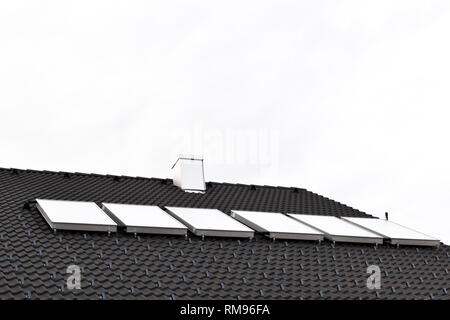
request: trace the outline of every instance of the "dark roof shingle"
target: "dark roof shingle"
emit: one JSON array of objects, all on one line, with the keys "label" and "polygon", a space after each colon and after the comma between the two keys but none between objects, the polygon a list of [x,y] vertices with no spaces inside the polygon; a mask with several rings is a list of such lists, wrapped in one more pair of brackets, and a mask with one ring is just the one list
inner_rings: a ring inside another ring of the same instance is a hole
[{"label": "dark roof shingle", "polygon": [[[449,269],[450,253],[448,246],[443,245],[439,248],[415,247],[396,247],[386,244],[376,247],[368,245],[302,241],[272,241],[258,234],[253,241],[222,238],[200,238],[192,235],[186,240],[180,236],[142,235],[134,236],[120,231],[109,236],[105,233],[60,231],[54,233],[36,209],[33,200],[37,198],[154,205],[214,208],[227,212],[231,209],[365,217],[365,213],[300,188],[260,186],[253,188],[246,185],[209,182],[205,194],[185,193],[166,179],[106,176],[90,174],[24,170],[0,169],[0,299],[261,299],[449,299],[450,280]],[[82,290],[69,290],[66,286],[67,277],[66,268],[73,263],[82,268]],[[368,290],[366,268],[374,263],[382,269],[382,285],[380,290]]]}]

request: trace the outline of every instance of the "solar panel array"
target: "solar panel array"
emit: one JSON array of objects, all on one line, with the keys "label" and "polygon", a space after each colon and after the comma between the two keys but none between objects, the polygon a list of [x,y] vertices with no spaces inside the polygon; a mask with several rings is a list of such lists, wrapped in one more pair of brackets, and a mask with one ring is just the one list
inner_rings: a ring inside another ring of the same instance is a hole
[{"label": "solar panel array", "polygon": [[439,246],[440,240],[390,221],[371,218],[360,218],[278,213],[274,212],[262,212],[231,210],[231,216],[216,209],[171,207],[161,208],[157,206],[102,203],[102,209],[95,202],[86,202],[36,199],[37,208],[52,229],[111,232],[116,232],[118,227],[124,227],[126,232],[177,235],[187,235],[187,229],[198,236],[234,237],[253,238],[255,232],[263,233],[273,239],[320,240],[326,238],[335,242],[348,242],[381,244],[385,240],[389,240],[392,244],[405,245]]}]

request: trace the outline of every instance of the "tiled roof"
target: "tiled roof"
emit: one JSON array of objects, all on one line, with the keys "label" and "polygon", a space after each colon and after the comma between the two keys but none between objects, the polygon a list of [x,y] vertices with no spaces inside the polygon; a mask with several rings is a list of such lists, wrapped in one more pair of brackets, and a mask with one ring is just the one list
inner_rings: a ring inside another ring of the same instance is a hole
[{"label": "tiled roof", "polygon": [[[291,188],[220,183],[208,183],[206,194],[185,193],[173,185],[171,180],[151,178],[104,176],[92,174],[48,172],[26,170],[0,169],[0,299],[255,299],[449,299],[450,281],[450,251],[448,246],[442,245],[438,248],[382,245],[375,247],[371,245],[304,241],[272,241],[258,234],[253,241],[211,237],[203,239],[190,234],[188,240],[178,236],[146,235],[133,236],[120,231],[109,236],[105,233],[60,231],[54,233],[36,209],[33,200],[37,198],[175,206],[216,208],[228,213],[230,209],[366,217],[365,213],[300,188]],[[73,263],[82,269],[81,290],[69,290],[66,285],[66,267]],[[382,271],[381,290],[369,290],[366,286],[368,265],[378,265]]]}]

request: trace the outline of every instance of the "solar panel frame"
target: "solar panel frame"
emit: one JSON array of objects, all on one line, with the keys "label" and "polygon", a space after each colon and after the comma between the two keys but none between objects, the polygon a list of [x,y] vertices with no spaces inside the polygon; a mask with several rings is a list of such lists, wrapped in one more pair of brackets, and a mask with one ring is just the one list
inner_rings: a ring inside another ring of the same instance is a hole
[{"label": "solar panel frame", "polygon": [[[36,206],[38,210],[44,218],[49,226],[54,230],[88,231],[109,232],[117,232],[117,225],[95,202],[74,201],[43,199],[36,199]],[[89,220],[92,222],[83,221],[83,216]],[[76,213],[77,217],[74,217],[74,210],[79,212]],[[87,210],[91,216],[86,216]],[[62,210],[66,212],[65,214],[61,214]],[[83,214],[77,210],[82,210]],[[95,219],[98,223],[93,223]],[[63,215],[66,216],[64,221]]]},{"label": "solar panel frame", "polygon": [[[172,216],[188,227],[189,230],[196,235],[201,237],[208,236],[223,237],[246,238],[252,239],[254,236],[254,230],[251,229],[234,219],[230,216],[217,209],[197,208],[175,207],[165,207]],[[205,223],[207,219],[204,218],[199,224],[198,217],[194,217],[201,214],[205,214],[210,216],[209,218],[215,217],[217,221],[221,220],[222,225],[228,224],[228,226],[234,225],[234,231],[231,227],[227,229],[213,226],[209,228],[204,225],[202,227],[201,223]]]},{"label": "solar panel frame", "polygon": [[[342,219],[344,219],[349,222],[376,233],[382,236],[387,239],[389,239],[392,244],[397,245],[407,245],[430,246],[440,246],[440,240],[415,230],[399,224],[389,220],[373,218],[347,217]],[[411,237],[400,236],[400,237],[393,234],[388,230],[382,230],[385,223],[389,229],[393,227],[402,232],[407,232],[413,235],[417,235],[414,239],[412,235]]]},{"label": "solar panel frame", "polygon": [[[272,239],[308,240],[321,241],[324,239],[324,234],[309,226],[281,213],[271,212],[243,211],[241,210],[231,210],[231,216],[246,225],[258,232],[265,233]],[[284,231],[278,228],[274,227],[275,223],[279,223],[285,221],[290,224],[288,226],[289,231]],[[272,220],[272,221],[264,221],[262,220]],[[272,226],[268,226],[267,224],[272,224]],[[278,220],[273,221],[273,218]],[[299,232],[293,232],[297,230]]]},{"label": "solar panel frame", "polygon": [[[188,228],[164,210],[157,206],[128,204],[106,203],[102,203],[102,208],[113,220],[117,220],[121,226],[125,226],[125,231],[129,233],[157,234],[172,235],[182,235],[186,236]],[[134,222],[138,220],[142,220],[139,222]]]},{"label": "solar panel frame", "polygon": [[[369,230],[362,228],[343,219],[335,216],[314,215],[292,214],[287,214],[292,218],[304,223],[324,233],[326,238],[334,242],[364,243],[377,244],[383,244],[383,237]],[[323,226],[324,220],[329,220],[329,226]],[[340,228],[346,230],[344,231],[335,230]]]}]

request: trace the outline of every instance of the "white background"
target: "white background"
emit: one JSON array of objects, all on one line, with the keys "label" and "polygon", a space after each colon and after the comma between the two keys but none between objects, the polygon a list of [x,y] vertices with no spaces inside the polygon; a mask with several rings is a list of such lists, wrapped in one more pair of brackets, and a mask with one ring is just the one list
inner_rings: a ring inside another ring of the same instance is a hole
[{"label": "white background", "polygon": [[206,180],[303,187],[377,216],[389,211],[392,219],[450,243],[449,225],[450,163],[449,139],[450,133],[450,2],[446,1],[138,1],[16,1],[0,2],[0,167],[10,167],[163,177],[171,177],[170,168],[178,153],[204,154]]}]

